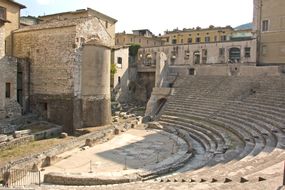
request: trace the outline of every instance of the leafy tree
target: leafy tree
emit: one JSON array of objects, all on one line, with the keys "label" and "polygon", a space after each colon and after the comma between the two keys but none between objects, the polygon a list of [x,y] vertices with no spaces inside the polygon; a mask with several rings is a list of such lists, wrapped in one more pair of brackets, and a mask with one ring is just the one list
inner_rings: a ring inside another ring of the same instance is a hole
[{"label": "leafy tree", "polygon": [[130,44],[129,51],[129,55],[135,57],[136,57],[136,56],[138,52],[138,50],[141,46],[138,44]]}]

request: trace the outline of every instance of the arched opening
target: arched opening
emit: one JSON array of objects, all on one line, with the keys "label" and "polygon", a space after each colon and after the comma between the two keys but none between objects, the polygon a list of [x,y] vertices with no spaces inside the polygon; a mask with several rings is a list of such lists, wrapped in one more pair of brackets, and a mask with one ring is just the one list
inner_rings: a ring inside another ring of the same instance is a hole
[{"label": "arched opening", "polygon": [[232,63],[236,63],[240,62],[241,55],[241,51],[240,48],[231,48],[229,51],[229,62]]},{"label": "arched opening", "polygon": [[152,59],[152,55],[149,53],[147,53],[145,57],[145,61],[146,59],[145,64],[146,65],[148,66],[151,65]]},{"label": "arched opening", "polygon": [[193,55],[194,61],[193,59],[194,64],[200,64],[200,52],[199,51],[195,51],[193,54]]}]

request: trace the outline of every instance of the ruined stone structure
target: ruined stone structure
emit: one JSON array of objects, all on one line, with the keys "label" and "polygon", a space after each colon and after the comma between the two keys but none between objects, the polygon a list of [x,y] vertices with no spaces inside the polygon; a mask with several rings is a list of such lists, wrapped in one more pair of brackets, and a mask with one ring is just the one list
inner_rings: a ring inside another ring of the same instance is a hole
[{"label": "ruined stone structure", "polygon": [[17,83],[17,63],[15,58],[11,57],[12,45],[12,31],[19,28],[19,21],[20,9],[25,8],[25,6],[10,0],[0,1],[0,62],[0,119],[21,115],[21,110],[20,106],[17,102],[18,97],[17,96],[17,86],[19,86]]},{"label": "ruined stone structure", "polygon": [[285,60],[285,15],[284,11],[285,3],[283,0],[254,0],[254,31],[258,40],[257,46],[258,50],[257,63],[260,65],[278,65],[283,64],[284,66]]},{"label": "ruined stone structure", "polygon": [[113,78],[113,81],[111,81],[113,89],[112,89],[116,100],[121,101],[119,102],[124,102],[128,101],[129,97],[129,92],[128,88],[129,82],[129,47],[127,46],[114,46],[112,52],[112,63],[116,65],[116,72]]},{"label": "ruined stone structure", "polygon": [[[89,9],[86,11],[80,11],[85,17],[79,19],[76,12],[63,13],[55,17],[54,15],[41,17],[44,22],[37,25],[29,26],[21,29],[14,32],[14,43],[13,54],[19,61],[26,62],[23,70],[28,67],[30,84],[28,87],[29,97],[29,110],[50,121],[64,126],[64,130],[71,133],[76,128],[88,127],[102,125],[110,123],[110,111],[109,107],[110,93],[109,74],[110,54],[109,50],[101,47],[110,47],[114,45],[114,33],[112,28],[115,21],[107,16],[102,14],[88,14],[94,10]],[[90,45],[94,42],[102,44],[97,48]],[[102,19],[107,23],[112,23],[112,27],[102,24]],[[87,102],[91,102],[90,107],[87,107]],[[103,113],[94,117],[97,113]],[[53,19],[59,17],[64,19]],[[22,81],[27,81],[23,77]],[[106,108],[106,112],[102,111]],[[96,53],[96,58],[93,57]]]}]

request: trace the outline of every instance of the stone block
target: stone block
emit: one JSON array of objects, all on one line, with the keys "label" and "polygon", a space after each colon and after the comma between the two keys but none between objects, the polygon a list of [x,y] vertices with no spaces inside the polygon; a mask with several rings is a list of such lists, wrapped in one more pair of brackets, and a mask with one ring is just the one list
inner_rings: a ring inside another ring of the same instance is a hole
[{"label": "stone block", "polygon": [[142,124],[143,118],[144,117],[138,116],[136,118],[137,122],[138,120],[138,125],[141,124]]},{"label": "stone block", "polygon": [[120,129],[116,128],[115,127],[114,133],[115,135],[119,135],[120,133]]},{"label": "stone block", "polygon": [[120,112],[119,116],[122,117],[123,117],[128,113],[124,112]]},{"label": "stone block", "polygon": [[5,142],[8,140],[8,136],[6,135],[0,135],[0,143]]},{"label": "stone block", "polygon": [[68,134],[64,132],[60,134],[60,138],[67,138],[68,136]]},{"label": "stone block", "polygon": [[29,129],[27,130],[15,131],[13,135],[15,139],[16,138],[20,138],[20,137],[29,135],[31,132],[31,130]]}]

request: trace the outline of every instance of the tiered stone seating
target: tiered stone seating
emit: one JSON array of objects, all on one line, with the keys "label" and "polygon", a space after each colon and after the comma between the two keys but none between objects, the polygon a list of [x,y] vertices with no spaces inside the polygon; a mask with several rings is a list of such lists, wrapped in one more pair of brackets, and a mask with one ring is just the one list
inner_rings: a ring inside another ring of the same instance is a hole
[{"label": "tiered stone seating", "polygon": [[172,176],[166,176],[169,181],[193,178],[205,179],[219,176],[225,178],[229,177],[234,178],[238,178],[249,175],[279,162],[285,159],[285,154],[282,149],[285,148],[285,76],[267,77],[238,77],[216,76],[188,76],[178,78],[174,86],[175,92],[173,96],[168,99],[166,106],[159,120],[162,125],[182,128],[187,131],[193,139],[192,143],[194,150],[203,147],[203,151],[198,154],[204,154],[207,159],[205,159],[196,164],[195,154],[191,162]]}]

